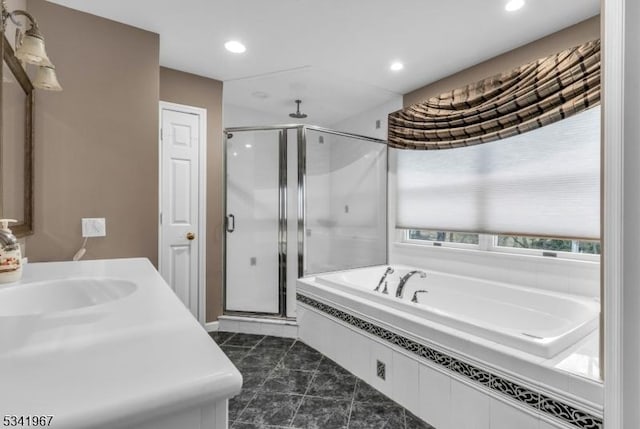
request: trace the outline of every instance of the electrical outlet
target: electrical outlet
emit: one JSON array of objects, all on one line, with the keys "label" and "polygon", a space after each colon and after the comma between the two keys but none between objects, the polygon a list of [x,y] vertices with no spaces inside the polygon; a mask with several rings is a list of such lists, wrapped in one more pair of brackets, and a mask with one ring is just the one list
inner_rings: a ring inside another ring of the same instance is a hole
[{"label": "electrical outlet", "polygon": [[82,218],[82,237],[102,237],[106,236],[106,223],[105,218]]}]

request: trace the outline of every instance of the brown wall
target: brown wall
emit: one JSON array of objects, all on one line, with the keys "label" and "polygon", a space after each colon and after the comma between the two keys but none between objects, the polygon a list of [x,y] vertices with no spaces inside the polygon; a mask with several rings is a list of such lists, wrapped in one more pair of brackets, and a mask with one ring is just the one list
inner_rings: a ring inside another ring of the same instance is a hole
[{"label": "brown wall", "polygon": [[157,262],[158,200],[158,157],[159,39],[158,35],[41,0],[28,0],[28,9],[36,18],[46,38],[47,51],[55,65],[64,91],[59,93],[37,91],[35,107],[35,206],[34,234],[26,239],[26,255],[33,261],[70,260],[81,244],[81,217],[106,217],[107,237],[89,239],[86,259],[142,256]]},{"label": "brown wall", "polygon": [[214,321],[222,312],[222,255],[221,238],[224,214],[222,200],[223,191],[222,158],[222,82],[162,67],[160,71],[160,100],[199,107],[207,109],[207,226],[206,257],[207,261],[206,280],[206,321]]},{"label": "brown wall", "polygon": [[553,54],[563,50],[600,37],[600,16],[594,17],[523,46],[483,62],[420,88],[404,95],[403,100],[404,107],[417,103],[451,90],[483,79],[499,73],[505,72],[539,58]]}]

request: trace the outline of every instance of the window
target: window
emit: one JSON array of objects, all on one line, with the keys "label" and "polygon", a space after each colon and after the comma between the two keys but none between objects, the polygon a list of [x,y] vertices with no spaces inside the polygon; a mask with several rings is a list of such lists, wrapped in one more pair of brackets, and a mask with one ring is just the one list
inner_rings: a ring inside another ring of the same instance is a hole
[{"label": "window", "polygon": [[404,241],[409,243],[445,247],[474,248],[478,250],[508,253],[514,253],[564,258],[593,260],[599,256],[601,251],[600,241],[588,241],[553,238],[543,238],[509,235],[499,235],[425,230],[411,229],[404,231]]},{"label": "window", "polygon": [[598,240],[600,232],[600,108],[595,107],[571,117],[535,130],[486,144],[443,150],[397,150],[397,213],[396,226],[403,229],[430,230],[493,232],[511,232],[526,236],[586,237]]},{"label": "window", "polygon": [[479,234],[471,233],[446,232],[442,231],[417,230],[408,230],[406,239],[411,240],[431,242],[435,245],[442,245],[442,243],[469,245],[478,245],[479,241]]},{"label": "window", "polygon": [[532,249],[553,252],[566,252],[582,254],[600,254],[600,241],[587,241],[547,238],[541,238],[517,236],[498,235],[497,238],[497,246],[502,247],[522,249]]}]

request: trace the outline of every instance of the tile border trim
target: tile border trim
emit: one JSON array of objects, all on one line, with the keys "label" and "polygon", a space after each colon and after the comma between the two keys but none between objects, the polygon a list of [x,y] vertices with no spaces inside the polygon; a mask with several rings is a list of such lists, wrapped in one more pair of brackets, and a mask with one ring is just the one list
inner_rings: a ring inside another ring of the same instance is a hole
[{"label": "tile border trim", "polygon": [[494,374],[427,346],[402,336],[396,333],[297,292],[297,301],[322,312],[407,351],[434,364],[438,365],[465,378],[469,381],[508,397],[513,400],[538,412],[580,429],[603,429],[603,422],[601,418],[546,395]]}]

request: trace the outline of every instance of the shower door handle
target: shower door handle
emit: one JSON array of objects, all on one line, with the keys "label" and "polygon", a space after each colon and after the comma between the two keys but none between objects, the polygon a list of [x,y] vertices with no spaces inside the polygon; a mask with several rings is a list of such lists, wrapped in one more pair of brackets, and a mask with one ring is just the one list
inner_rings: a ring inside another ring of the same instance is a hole
[{"label": "shower door handle", "polygon": [[233,214],[229,214],[226,219],[226,228],[227,232],[231,233],[234,232],[235,228],[235,217]]}]

